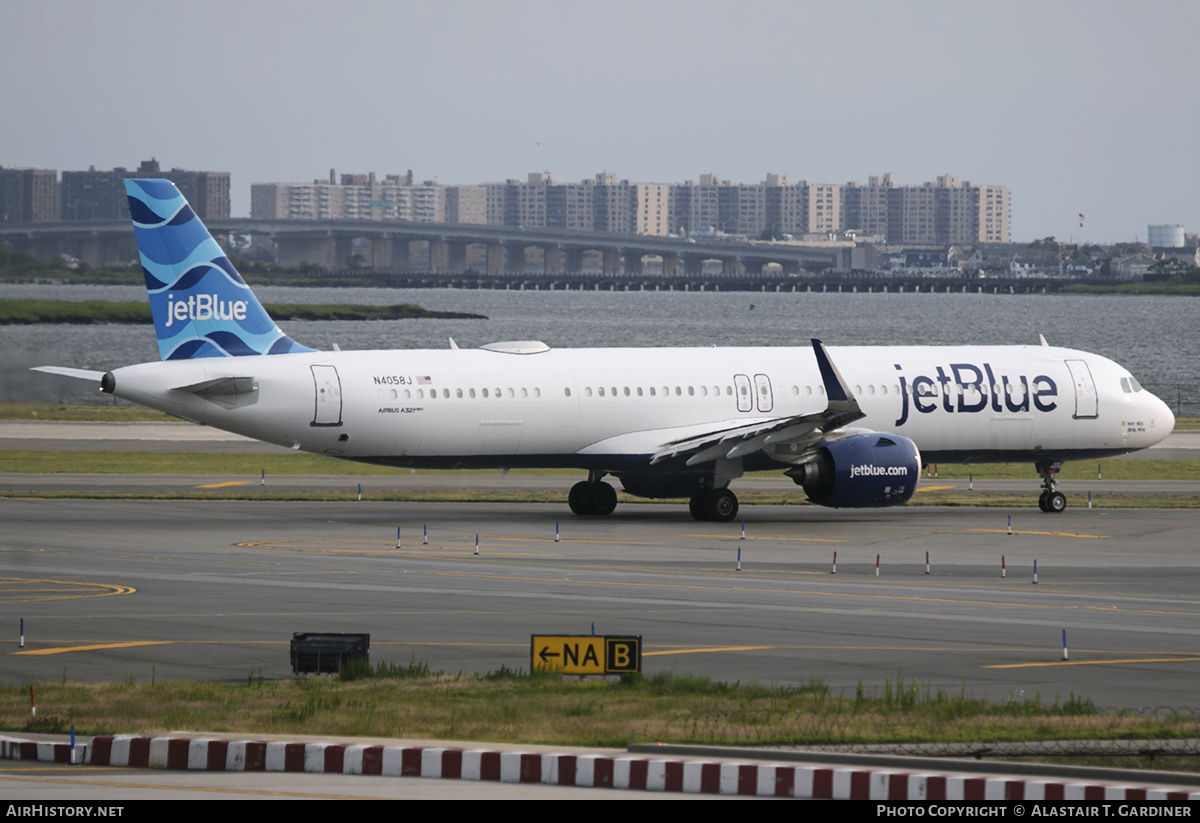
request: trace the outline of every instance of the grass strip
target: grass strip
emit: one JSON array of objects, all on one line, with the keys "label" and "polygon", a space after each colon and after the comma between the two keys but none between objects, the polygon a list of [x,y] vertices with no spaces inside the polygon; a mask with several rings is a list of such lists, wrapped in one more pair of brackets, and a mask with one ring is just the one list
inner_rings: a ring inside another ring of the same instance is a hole
[{"label": "grass strip", "polygon": [[[1195,736],[1196,719],[1184,716],[1145,717],[1129,713],[1101,713],[1090,700],[1078,697],[1034,698],[993,703],[966,693],[952,694],[898,677],[877,688],[836,693],[817,680],[797,687],[717,682],[705,677],[667,673],[626,675],[620,679],[581,681],[543,673],[531,675],[505,668],[483,675],[443,675],[414,660],[408,666],[385,663],[347,677],[309,677],[262,681],[249,671],[246,683],[138,682],[132,670],[119,682],[83,683],[60,679],[0,688],[0,724],[8,731],[64,732],[73,724],[81,734],[128,733],[150,734],[182,729],[215,733],[276,734],[447,739],[585,746],[622,746],[635,742],[783,745],[912,742],[983,742],[1138,738],[1156,739]],[[39,717],[28,720],[28,690],[36,684]]]},{"label": "grass strip", "polygon": [[[468,477],[473,475],[496,476],[499,470],[461,470],[439,471],[389,468],[280,449],[278,453],[207,453],[185,452],[65,451],[18,450],[4,451],[0,471],[18,473],[135,474],[257,476],[264,470],[270,475],[392,476],[408,474]],[[1096,484],[1106,484],[1110,481],[1200,481],[1200,461],[1146,460],[1114,460],[1101,463],[1103,479]],[[1036,486],[1038,479],[1031,464],[938,465],[938,477],[921,477],[921,486],[937,486],[943,481],[1025,480]],[[1096,462],[1068,464],[1058,477],[1065,481],[1093,481],[1096,477]],[[580,470],[562,469],[514,469],[510,474],[520,476],[576,477]],[[751,477],[779,477],[778,471],[747,474]]]},{"label": "grass strip", "polygon": [[179,423],[178,419],[154,410],[129,404],[123,401],[118,401],[103,405],[68,405],[41,403],[22,403],[10,402],[0,403],[0,420],[71,422],[171,422]]}]

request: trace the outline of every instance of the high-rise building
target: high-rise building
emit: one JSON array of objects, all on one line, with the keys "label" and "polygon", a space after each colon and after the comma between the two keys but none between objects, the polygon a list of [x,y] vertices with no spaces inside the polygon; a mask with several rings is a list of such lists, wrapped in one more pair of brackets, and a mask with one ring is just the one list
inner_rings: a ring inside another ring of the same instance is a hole
[{"label": "high-rise building", "polygon": [[7,168],[0,166],[0,223],[39,223],[54,222],[58,220],[58,183],[56,170],[32,168]]},{"label": "high-rise building", "polygon": [[450,186],[445,188],[445,222],[469,224],[485,224],[487,220],[487,193],[485,188],[481,186]]},{"label": "high-rise building", "polygon": [[[387,175],[381,182],[374,173],[337,175],[332,170],[327,180],[317,179],[310,184],[260,183],[251,185],[251,217],[258,219],[318,220],[385,220],[419,222],[446,222],[451,207],[459,222],[483,222],[486,202],[484,189],[480,187],[444,187],[433,181],[414,184],[411,170],[405,175]],[[448,200],[449,192],[453,192],[453,205]]]},{"label": "high-rise building", "polygon": [[842,209],[841,230],[852,231],[861,236],[886,238],[888,223],[888,191],[895,187],[889,173],[881,176],[870,176],[866,186],[856,182],[848,183],[842,187]]},{"label": "high-rise building", "polygon": [[843,185],[791,181],[786,174],[768,173],[762,183],[740,184],[710,173],[682,184],[635,183],[604,171],[578,183],[559,183],[549,171],[531,173],[525,178],[475,186],[443,187],[430,180],[416,186],[410,170],[407,176],[389,175],[381,182],[372,174],[331,174],[327,180],[315,180],[311,185],[255,184],[252,188],[252,216],[267,218],[404,220],[426,222],[484,223],[499,226],[624,234],[663,235],[678,233],[693,236],[713,232],[757,238],[767,229],[801,239],[825,238],[844,230],[902,245],[938,245],[1008,242],[1009,196],[1007,188],[979,186],[947,174],[918,186],[896,186],[889,174],[869,177],[866,185],[854,182]]},{"label": "high-rise building", "polygon": [[60,198],[60,211],[62,219],[66,221],[112,219],[129,219],[129,214],[124,186],[125,178],[148,177],[166,178],[173,182],[188,201],[195,213],[203,219],[222,219],[230,216],[230,176],[228,172],[194,171],[176,168],[164,172],[154,158],[143,162],[132,172],[123,167],[100,172],[93,166],[86,171],[63,171]]}]

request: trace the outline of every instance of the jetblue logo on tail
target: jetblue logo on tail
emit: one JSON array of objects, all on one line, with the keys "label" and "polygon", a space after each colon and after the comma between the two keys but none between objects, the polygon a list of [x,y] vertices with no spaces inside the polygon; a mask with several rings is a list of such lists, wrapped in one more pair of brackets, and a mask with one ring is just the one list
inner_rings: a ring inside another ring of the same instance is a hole
[{"label": "jetblue logo on tail", "polygon": [[161,354],[163,360],[290,353],[313,351],[292,341],[276,326],[213,238],[170,180],[125,180],[126,190]]},{"label": "jetblue logo on tail", "polygon": [[174,295],[168,294],[166,327],[170,328],[176,320],[182,321],[195,320],[246,320],[247,302],[243,300],[227,301],[220,300],[216,294],[200,294],[188,297],[186,301],[173,299]]}]

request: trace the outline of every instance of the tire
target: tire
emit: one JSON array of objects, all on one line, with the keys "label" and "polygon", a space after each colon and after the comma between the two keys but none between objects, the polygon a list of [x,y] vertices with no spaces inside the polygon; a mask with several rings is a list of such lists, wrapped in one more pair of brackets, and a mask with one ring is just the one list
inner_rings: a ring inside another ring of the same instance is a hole
[{"label": "tire", "polygon": [[736,495],[728,489],[716,489],[709,492],[705,500],[705,509],[706,519],[715,522],[729,522],[736,518],[739,507]]},{"label": "tire", "polygon": [[608,516],[615,510],[617,503],[617,492],[607,483],[599,482],[591,485],[587,495],[587,501],[590,514],[598,516]]},{"label": "tire", "polygon": [[587,505],[587,500],[589,488],[589,484],[585,481],[580,481],[572,486],[569,493],[568,501],[571,511],[576,515],[582,516],[588,514]]},{"label": "tire", "polygon": [[1043,512],[1049,512],[1048,503],[1049,492],[1043,491],[1040,496],[1038,503],[1039,509]]},{"label": "tire", "polygon": [[1067,503],[1065,495],[1059,492],[1054,492],[1049,495],[1047,499],[1047,506],[1046,511],[1050,513],[1061,513],[1066,509]]},{"label": "tire", "polygon": [[689,501],[689,512],[694,520],[701,521],[705,521],[707,517],[705,510],[705,505],[706,493],[702,491],[698,491],[692,495]]}]

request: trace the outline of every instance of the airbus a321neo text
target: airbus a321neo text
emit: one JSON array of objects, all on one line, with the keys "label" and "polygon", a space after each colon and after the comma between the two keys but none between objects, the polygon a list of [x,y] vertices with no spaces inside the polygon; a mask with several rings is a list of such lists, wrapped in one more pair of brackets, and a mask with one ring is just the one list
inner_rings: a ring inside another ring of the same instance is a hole
[{"label": "airbus a321neo text", "polygon": [[914,494],[923,460],[930,462],[1032,461],[1042,479],[1041,510],[1060,513],[1067,504],[1055,481],[1063,461],[1109,457],[1152,446],[1171,433],[1175,420],[1169,408],[1117,363],[1091,353],[1046,346],[858,347],[743,348],[553,349],[538,341],[500,342],[472,349],[363,351],[317,351],[296,343],[278,328],[174,185],[163,179],[130,179],[126,188],[162,360],[106,371],[41,366],[41,371],[95,380],[103,391],[178,417],[297,450],[386,466],[429,468],[573,468],[588,475],[569,490],[569,506],[578,515],[608,516],[618,501],[609,474],[632,496],[687,499],[696,520],[732,521],[739,507],[730,485],[748,471],[776,469],[791,477],[813,503],[831,507],[883,507],[903,504]]}]

